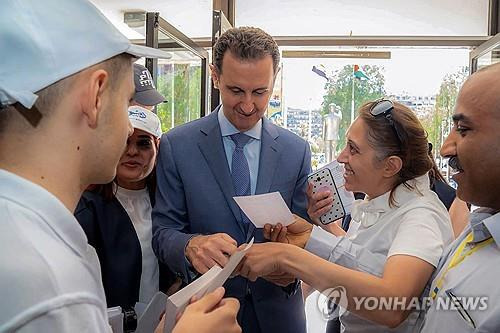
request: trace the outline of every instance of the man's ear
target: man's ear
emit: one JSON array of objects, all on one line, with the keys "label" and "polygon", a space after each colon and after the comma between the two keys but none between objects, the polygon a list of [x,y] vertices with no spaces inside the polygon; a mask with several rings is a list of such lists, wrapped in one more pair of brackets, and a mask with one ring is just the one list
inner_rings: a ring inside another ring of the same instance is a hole
[{"label": "man's ear", "polygon": [[395,175],[401,170],[403,162],[399,156],[389,156],[386,160],[384,164],[384,176],[389,177],[391,177]]},{"label": "man's ear", "polygon": [[211,72],[211,76],[214,86],[214,88],[219,89],[219,74],[216,68],[213,64],[209,64],[210,72]]},{"label": "man's ear", "polygon": [[109,88],[109,74],[103,69],[98,69],[91,72],[86,79],[87,90],[85,88],[85,96],[86,100],[82,104],[85,106],[81,109],[87,120],[88,126],[94,129],[97,127],[99,117],[104,105],[103,100],[106,92]]}]

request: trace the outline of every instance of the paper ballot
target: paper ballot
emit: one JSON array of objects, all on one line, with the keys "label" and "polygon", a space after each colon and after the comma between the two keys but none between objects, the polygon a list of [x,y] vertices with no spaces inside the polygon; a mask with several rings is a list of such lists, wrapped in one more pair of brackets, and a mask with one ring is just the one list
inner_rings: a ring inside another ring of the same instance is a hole
[{"label": "paper ballot", "polygon": [[352,204],[355,199],[353,193],[345,189],[345,180],[343,176],[344,170],[344,166],[335,160],[330,163],[317,170],[316,172],[323,169],[327,168],[329,169],[334,180],[336,186],[343,206],[346,214],[350,214],[352,208]]},{"label": "paper ballot", "polygon": [[149,333],[154,332],[160,321],[161,317],[166,305],[167,297],[164,293],[159,291],[155,294],[151,300],[147,305],[143,311],[139,310],[144,306],[143,303],[136,303],[135,309],[137,314],[139,318],[137,325],[136,333]]},{"label": "paper ballot", "polygon": [[194,281],[168,298],[167,301],[165,319],[164,333],[170,333],[175,325],[175,319],[179,312],[182,312],[189,303],[193,296],[199,298],[223,285],[233,272],[253,243],[254,239],[252,239],[245,248],[233,254],[224,268],[215,265],[210,270]]},{"label": "paper ballot", "polygon": [[253,224],[258,228],[263,228],[265,224],[275,225],[280,223],[284,226],[288,226],[294,222],[293,216],[279,192],[274,192],[258,195],[233,197],[236,202]]},{"label": "paper ballot", "polygon": [[108,322],[111,327],[113,332],[116,333],[122,333],[123,331],[123,315],[122,310],[120,306],[109,308],[107,310],[108,318]]}]

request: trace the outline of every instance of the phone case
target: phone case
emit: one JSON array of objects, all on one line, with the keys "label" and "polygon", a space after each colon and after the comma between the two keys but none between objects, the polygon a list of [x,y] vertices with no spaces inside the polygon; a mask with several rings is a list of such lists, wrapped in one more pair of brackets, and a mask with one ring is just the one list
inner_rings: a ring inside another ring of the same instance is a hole
[{"label": "phone case", "polygon": [[313,194],[324,190],[321,189],[325,187],[332,193],[333,199],[333,205],[331,210],[319,218],[320,222],[325,225],[333,222],[345,216],[345,211],[340,198],[339,194],[332,176],[330,170],[326,168],[316,172],[308,176],[309,181],[313,184]]}]

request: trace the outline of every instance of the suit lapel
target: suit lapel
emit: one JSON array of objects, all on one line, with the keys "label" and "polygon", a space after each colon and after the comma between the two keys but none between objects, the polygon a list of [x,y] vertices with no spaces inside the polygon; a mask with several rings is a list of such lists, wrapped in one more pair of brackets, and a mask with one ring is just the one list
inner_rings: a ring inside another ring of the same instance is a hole
[{"label": "suit lapel", "polygon": [[276,141],[276,139],[279,135],[276,129],[266,118],[263,118],[263,129],[261,139],[261,147],[258,177],[256,187],[256,194],[268,193],[272,183],[275,172],[278,167],[279,158],[281,154],[281,147]]},{"label": "suit lapel", "polygon": [[223,194],[234,216],[243,232],[245,232],[241,225],[241,215],[240,210],[233,198],[234,194],[234,190],[229,168],[225,152],[221,134],[220,126],[218,122],[217,114],[220,108],[219,107],[207,117],[211,118],[200,130],[205,136],[198,143],[200,149]]}]

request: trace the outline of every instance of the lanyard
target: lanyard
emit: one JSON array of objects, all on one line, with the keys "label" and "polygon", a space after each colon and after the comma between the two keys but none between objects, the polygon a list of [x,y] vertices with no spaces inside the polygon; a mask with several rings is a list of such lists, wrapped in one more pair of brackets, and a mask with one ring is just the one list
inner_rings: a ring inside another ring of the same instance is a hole
[{"label": "lanyard", "polygon": [[461,242],[447,267],[437,280],[435,287],[431,290],[431,298],[434,299],[436,298],[439,291],[443,287],[445,277],[449,271],[453,268],[457,266],[468,256],[472,254],[482,248],[493,242],[493,238],[491,236],[481,242],[475,244],[471,246],[468,250],[464,251],[466,247],[473,239],[473,234],[472,232]]}]

